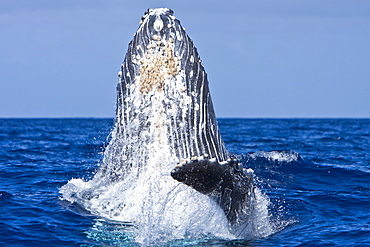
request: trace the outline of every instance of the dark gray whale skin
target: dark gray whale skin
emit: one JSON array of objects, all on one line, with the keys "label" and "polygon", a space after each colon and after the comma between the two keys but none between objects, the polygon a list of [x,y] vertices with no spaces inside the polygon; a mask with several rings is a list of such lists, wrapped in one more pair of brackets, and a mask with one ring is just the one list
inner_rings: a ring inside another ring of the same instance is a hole
[{"label": "dark gray whale skin", "polygon": [[[163,100],[163,109],[168,109],[168,122],[167,128],[168,140],[172,153],[177,157],[179,162],[171,172],[172,178],[189,186],[199,192],[207,195],[214,199],[224,211],[227,218],[232,225],[244,222],[250,210],[254,192],[253,174],[240,166],[227,150],[219,132],[218,126],[210,94],[207,77],[203,65],[193,42],[186,33],[179,20],[173,16],[173,11],[169,9],[149,9],[142,18],[139,28],[130,44],[119,74],[120,78],[117,88],[118,95],[117,100],[115,138],[128,140],[136,138],[152,124],[149,120],[148,114],[127,100],[138,91],[134,89],[138,85],[142,86],[140,93],[145,97],[155,90],[162,90],[165,94],[169,103]],[[145,58],[153,56],[167,72],[168,64],[173,64],[166,76],[171,79],[171,83],[159,79],[162,72],[145,64]],[[112,152],[117,153],[116,158],[121,153],[125,153],[127,157],[122,161],[118,158],[112,162],[126,164],[128,160],[135,158],[134,154],[139,151],[127,144],[122,152],[120,145],[116,150],[112,148]],[[119,167],[108,175],[117,180],[128,168],[123,169]],[[130,122],[138,119],[140,124],[133,134],[128,131]],[[139,152],[143,162],[152,154],[145,150]],[[184,89],[179,91],[171,84],[180,82],[185,84]],[[180,106],[185,103],[172,95],[179,95],[188,102],[185,108]],[[169,113],[174,106],[178,105],[176,113]],[[149,78],[138,84],[137,78],[145,78]],[[100,171],[102,173],[109,170],[102,167]],[[150,67],[152,71],[145,71],[145,66]],[[159,76],[153,76],[156,72]]]},{"label": "dark gray whale skin", "polygon": [[253,175],[245,171],[245,169],[241,168],[236,159],[231,159],[223,164],[218,163],[216,160],[203,159],[201,160],[193,160],[175,168],[171,171],[171,176],[178,181],[183,183],[193,188],[199,192],[210,196],[216,200],[224,211],[230,223],[233,224],[239,223],[240,217],[244,214],[246,210],[250,211],[251,204],[251,200],[253,196]]}]

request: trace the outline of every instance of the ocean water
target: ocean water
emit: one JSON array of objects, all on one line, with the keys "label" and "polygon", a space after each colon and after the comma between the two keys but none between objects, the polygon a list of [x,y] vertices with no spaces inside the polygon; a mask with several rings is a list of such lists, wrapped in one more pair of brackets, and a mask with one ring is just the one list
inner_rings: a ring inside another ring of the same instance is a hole
[{"label": "ocean water", "polygon": [[[157,243],[161,246],[370,246],[370,119],[219,119],[219,126],[228,150],[235,154],[246,168],[253,168],[258,187],[266,200],[259,202],[267,205],[271,230],[267,236],[248,239],[232,239],[212,236],[202,237],[190,233],[186,238]],[[113,119],[0,119],[0,246],[141,246],[131,239],[136,226],[128,222],[109,220],[92,214],[84,208],[64,200],[59,190],[73,178],[91,179],[103,158],[103,152],[108,142],[107,138],[113,126]],[[258,231],[265,231],[262,226]]]}]

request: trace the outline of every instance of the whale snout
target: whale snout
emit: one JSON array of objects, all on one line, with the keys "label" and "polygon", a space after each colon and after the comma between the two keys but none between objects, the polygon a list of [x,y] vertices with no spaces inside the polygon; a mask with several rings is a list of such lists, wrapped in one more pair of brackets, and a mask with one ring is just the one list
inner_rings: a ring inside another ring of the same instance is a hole
[{"label": "whale snout", "polygon": [[180,21],[173,15],[173,11],[169,9],[165,8],[160,8],[158,9],[150,9],[146,12],[142,18],[138,32],[142,32],[142,35],[146,36],[151,40],[162,41],[166,41],[175,40],[176,36],[180,34],[179,30],[181,30]]}]

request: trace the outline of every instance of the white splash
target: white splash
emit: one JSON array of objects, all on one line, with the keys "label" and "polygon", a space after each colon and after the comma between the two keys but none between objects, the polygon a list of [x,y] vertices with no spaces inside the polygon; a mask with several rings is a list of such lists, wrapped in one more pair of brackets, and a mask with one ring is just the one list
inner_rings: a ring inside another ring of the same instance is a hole
[{"label": "white splash", "polygon": [[284,162],[290,162],[297,161],[299,157],[298,153],[291,151],[268,151],[270,152],[263,151],[259,151],[251,154],[249,155],[253,158],[257,158],[260,157],[265,158],[271,161]]},{"label": "white splash", "polygon": [[202,194],[183,184],[176,181],[169,176],[169,170],[156,166],[156,159],[163,161],[162,151],[158,147],[153,154],[153,157],[146,167],[139,173],[139,169],[128,174],[123,181],[108,183],[94,179],[86,182],[80,179],[73,179],[60,189],[63,199],[79,205],[95,215],[111,220],[131,223],[135,226],[131,231],[132,237],[131,241],[139,243],[144,246],[165,243],[179,239],[191,239],[214,238],[229,240],[234,239],[253,239],[267,236],[275,232],[270,224],[268,208],[269,202],[268,198],[260,192],[259,188],[255,188],[254,206],[250,213],[250,220],[236,228],[230,225],[223,211],[216,202],[208,196]]},{"label": "white splash", "polygon": [[[168,100],[164,92],[153,89],[150,96],[141,94],[139,92],[131,94],[133,104],[129,109],[141,108],[141,114],[149,115],[148,122],[152,125],[145,131],[137,132],[141,123],[135,121],[127,125],[126,134],[132,139],[126,139],[116,131],[117,127],[112,133],[112,139],[104,154],[103,166],[108,173],[118,177],[117,181],[111,181],[112,177],[98,172],[92,180],[86,181],[79,179],[73,179],[60,189],[63,199],[80,205],[95,215],[106,218],[111,220],[134,223],[136,227],[134,241],[146,245],[191,237],[198,238],[209,236],[226,239],[232,239],[236,237],[231,233],[229,224],[222,209],[209,197],[200,193],[185,185],[176,181],[170,176],[170,172],[179,161],[176,155],[171,152],[171,147],[168,141],[169,135],[167,126],[172,113],[164,109],[162,102]],[[190,104],[186,96],[180,106],[183,110]],[[125,146],[130,146],[135,155],[122,152]],[[180,87],[181,83],[170,83],[169,85]],[[126,169],[117,166],[121,163],[125,163]],[[147,109],[142,106],[149,100]],[[143,157],[147,157],[144,161]]]}]

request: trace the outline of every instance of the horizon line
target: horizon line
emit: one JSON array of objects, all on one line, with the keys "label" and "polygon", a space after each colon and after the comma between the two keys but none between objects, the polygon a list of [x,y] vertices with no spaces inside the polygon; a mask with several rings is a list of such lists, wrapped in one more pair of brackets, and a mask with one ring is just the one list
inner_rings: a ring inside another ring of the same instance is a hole
[{"label": "horizon line", "polygon": [[[370,117],[215,117],[218,119],[370,119]],[[0,117],[0,120],[14,119],[51,119],[49,120],[56,119],[110,119],[114,120],[116,118],[114,117]]]}]

